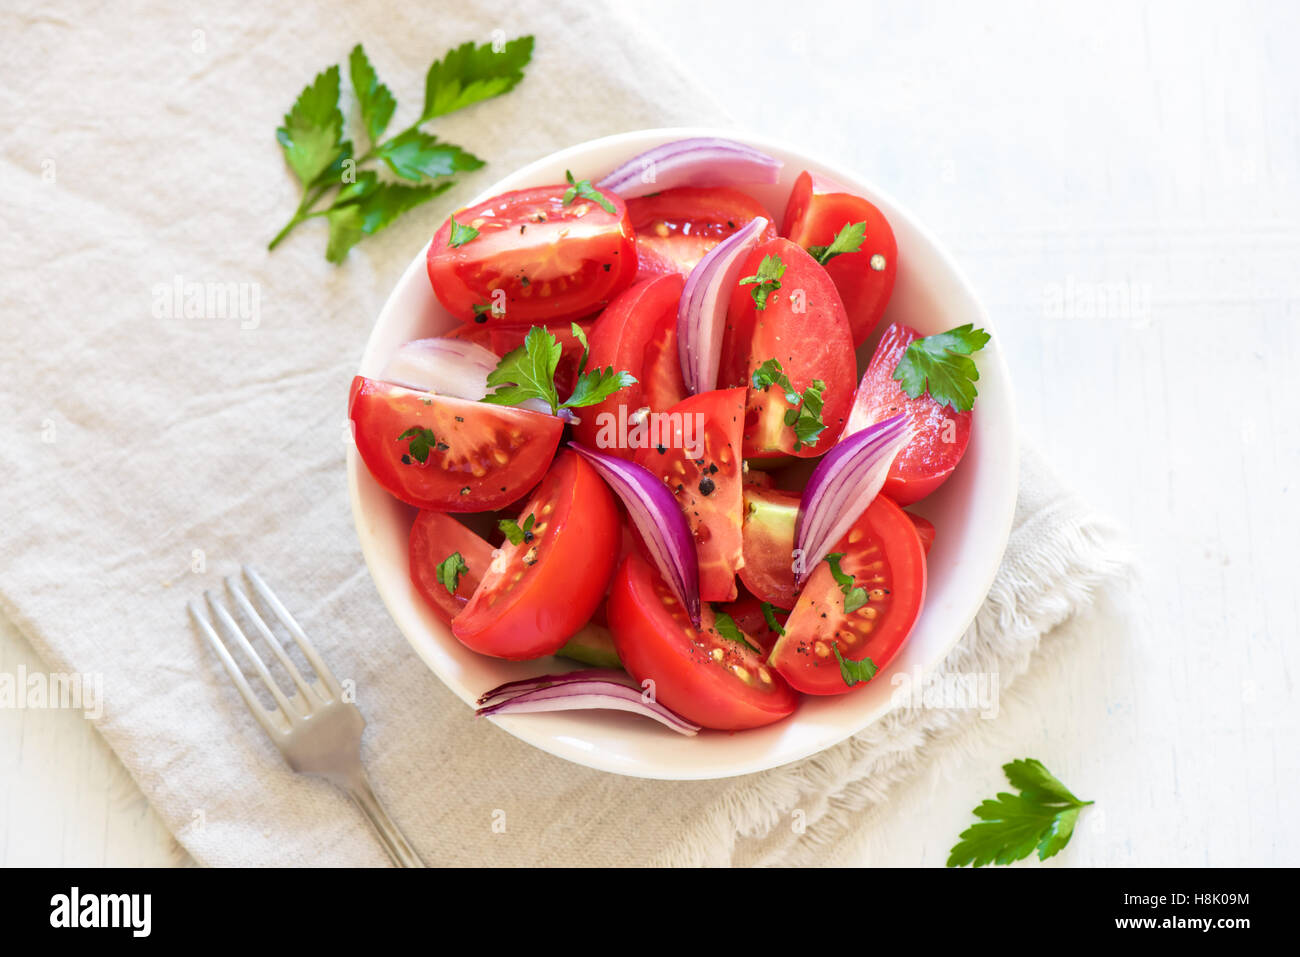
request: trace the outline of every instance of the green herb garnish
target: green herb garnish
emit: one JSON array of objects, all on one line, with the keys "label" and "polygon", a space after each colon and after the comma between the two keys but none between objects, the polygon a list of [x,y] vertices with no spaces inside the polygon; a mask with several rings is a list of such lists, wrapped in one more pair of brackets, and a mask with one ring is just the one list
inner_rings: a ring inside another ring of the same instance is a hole
[{"label": "green herb garnish", "polygon": [[788,403],[795,407],[785,412],[784,423],[794,429],[796,440],[793,446],[794,451],[798,451],[805,445],[815,445],[826,426],[821,417],[824,401],[823,395],[826,385],[823,380],[814,379],[802,394],[796,391],[777,359],[771,358],[762,363],[752,376],[753,388],[762,389],[774,385],[782,390]]},{"label": "green herb garnish", "polygon": [[535,515],[530,513],[525,519],[522,525],[511,519],[503,519],[498,522],[498,527],[513,545],[518,545],[533,539],[532,529],[535,523]]},{"label": "green herb garnish", "polygon": [[853,577],[841,570],[840,560],[844,557],[844,553],[831,553],[824,557],[830,568],[833,578],[845,596],[844,603],[844,613],[851,613],[866,604],[868,600],[868,593],[864,588],[855,586]]},{"label": "green herb garnish", "polygon": [[761,654],[760,650],[748,641],[746,637],[730,615],[720,611],[715,604],[712,608],[714,615],[714,628],[719,635],[727,639],[744,645],[753,651]]},{"label": "green herb garnish", "polygon": [[[348,72],[361,115],[360,126],[370,146],[362,153],[344,135],[344,118],[340,108],[340,67],[332,66],[320,73],[301,93],[275,133],[287,162],[303,190],[295,214],[268,245],[273,250],[300,222],[323,216],[330,226],[325,258],[337,264],[363,237],[375,234],[406,212],[451,188],[453,174],[481,168],[483,161],[461,147],[442,141],[418,128],[432,118],[509,91],[520,82],[533,50],[533,38],[525,35],[500,45],[464,43],[430,66],[426,79],[425,105],[416,123],[388,139],[382,139],[397,106],[391,90],[380,81],[360,43],[348,55]],[[369,162],[383,162],[394,176],[418,185],[408,186],[379,181],[377,170],[361,168]]]},{"label": "green herb garnish", "polygon": [[947,861],[949,868],[970,865],[978,867],[990,864],[1004,865],[1026,858],[1036,850],[1041,861],[1053,856],[1070,842],[1081,809],[1095,802],[1079,800],[1037,759],[1022,759],[1004,765],[1003,770],[1010,784],[1021,792],[1017,795],[1002,791],[993,799],[983,801],[972,813],[981,820],[962,832]]},{"label": "green herb garnish", "polygon": [[838,648],[838,641],[832,644],[832,649],[838,662],[843,680],[848,687],[852,687],[859,683],[864,683],[869,681],[874,677],[878,670],[871,658],[867,657],[857,661],[844,658]]},{"label": "green herb garnish", "polygon": [[751,296],[757,308],[761,310],[766,308],[768,298],[770,294],[781,287],[781,279],[787,267],[777,255],[765,255],[761,261],[756,274],[752,276],[743,278],[739,281],[739,285],[754,284],[755,288],[750,290]]},{"label": "green herb garnish", "polygon": [[613,203],[591,184],[589,180],[575,180],[571,171],[566,170],[566,180],[569,185],[562,198],[562,205],[568,206],[578,197],[580,197],[594,201],[606,211],[612,215],[617,215],[617,210]]},{"label": "green herb garnish", "polygon": [[612,367],[579,374],[570,398],[561,402],[553,379],[562,353],[562,345],[545,327],[535,326],[528,331],[524,344],[508,353],[488,377],[487,384],[497,388],[481,400],[492,404],[515,405],[532,398],[539,398],[548,403],[553,414],[560,409],[595,405],[637,381],[630,373],[614,371]]},{"label": "green herb garnish", "polygon": [[468,566],[459,552],[454,552],[438,565],[435,574],[436,580],[445,586],[449,593],[454,595],[457,589],[460,575],[468,572]]},{"label": "green herb garnish", "polygon": [[426,464],[431,449],[445,450],[445,446],[441,448],[432,430],[422,427],[414,426],[407,429],[398,436],[399,441],[409,439],[408,456],[422,464]]},{"label": "green herb garnish", "polygon": [[956,411],[969,411],[977,394],[974,384],[979,378],[979,372],[970,355],[982,349],[991,338],[988,333],[968,323],[953,330],[913,340],[908,346],[893,375],[908,396],[916,399],[927,391],[940,406],[948,405]]},{"label": "green herb garnish", "polygon": [[761,603],[761,610],[768,628],[772,631],[782,636],[786,634],[784,627],[780,624],[775,615],[776,607],[771,603],[766,601]]},{"label": "green herb garnish", "polygon": [[451,227],[447,245],[453,248],[458,248],[471,241],[479,236],[479,230],[473,226],[459,223],[453,216],[451,220]]},{"label": "green herb garnish", "polygon": [[841,254],[858,252],[865,238],[866,221],[846,225],[837,234],[828,246],[807,246],[807,252],[823,266],[836,256]]}]

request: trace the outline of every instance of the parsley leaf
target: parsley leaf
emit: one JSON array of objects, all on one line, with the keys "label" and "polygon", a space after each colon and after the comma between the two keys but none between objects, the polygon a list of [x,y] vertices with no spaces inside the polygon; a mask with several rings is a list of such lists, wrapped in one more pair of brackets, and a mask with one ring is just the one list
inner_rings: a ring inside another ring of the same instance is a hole
[{"label": "parsley leaf", "polygon": [[530,398],[539,398],[548,403],[553,414],[562,408],[573,408],[598,404],[618,391],[638,381],[631,374],[623,371],[615,372],[611,366],[578,375],[573,392],[567,400],[560,402],[553,378],[563,350],[557,338],[544,327],[534,326],[528,332],[524,344],[508,353],[488,377],[487,384],[497,388],[481,400],[492,404],[516,405]]},{"label": "parsley leaf", "polygon": [[576,322],[571,322],[571,331],[574,336],[582,346],[583,350],[576,374],[579,378],[585,370],[589,355],[589,344],[585,333],[581,326]]},{"label": "parsley leaf", "polygon": [[477,170],[485,165],[482,160],[458,146],[438,141],[434,136],[415,129],[410,129],[387,141],[378,149],[377,154],[397,176],[417,183],[423,178],[432,179],[460,172]]},{"label": "parsley leaf", "polygon": [[407,429],[398,436],[399,441],[409,439],[408,451],[409,457],[423,464],[427,463],[429,452],[433,449],[438,448],[439,444],[433,431],[427,428],[414,426]]},{"label": "parsley leaf", "polygon": [[410,187],[379,182],[373,172],[367,171],[358,177],[353,190],[344,187],[339,193],[335,204],[325,214],[331,227],[326,253],[327,260],[336,264],[342,261],[348,251],[365,236],[372,235],[390,224],[405,212],[435,197],[451,186],[451,182]]},{"label": "parsley leaf", "polygon": [[436,567],[435,577],[438,582],[444,585],[449,593],[454,595],[459,583],[459,576],[469,571],[463,556],[458,552],[454,552]]},{"label": "parsley leaf", "polygon": [[715,604],[712,608],[714,615],[714,630],[722,637],[735,642],[743,644],[755,652],[761,654],[760,650],[751,644],[730,615],[719,610]]},{"label": "parsley leaf", "polygon": [[396,101],[388,87],[381,83],[362,46],[359,42],[349,54],[349,71],[351,83],[357,98],[361,113],[363,126],[371,143],[376,142],[385,130],[395,110]]},{"label": "parsley leaf", "polygon": [[756,274],[752,276],[743,278],[739,281],[739,285],[755,284],[755,288],[750,291],[753,300],[757,308],[761,310],[766,308],[767,300],[771,293],[781,288],[781,279],[786,270],[786,266],[778,256],[772,255],[765,255],[761,261]]},{"label": "parsley leaf", "polygon": [[458,248],[478,237],[480,231],[472,226],[459,223],[453,216],[451,220],[451,228],[448,243],[449,247]]},{"label": "parsley leaf", "polygon": [[994,799],[984,801],[972,811],[980,821],[962,832],[947,861],[948,867],[960,867],[969,864],[978,867],[992,863],[1002,865],[1026,858],[1036,850],[1041,861],[1053,856],[1068,844],[1081,810],[1094,802],[1079,800],[1037,759],[1022,759],[1004,765],[1003,770],[1012,786],[1021,790],[1019,795],[999,791]]},{"label": "parsley leaf", "polygon": [[992,337],[982,329],[975,329],[970,322],[953,330],[912,340],[892,375],[910,397],[917,398],[927,391],[940,406],[950,406],[956,411],[971,410],[977,392],[974,384],[980,373],[970,355],[982,349]]},{"label": "parsley leaf", "polygon": [[613,203],[592,185],[589,180],[575,181],[571,171],[566,170],[566,180],[570,185],[563,195],[562,200],[562,205],[568,206],[579,196],[594,201],[610,214],[617,215],[617,211]]},{"label": "parsley leaf", "polygon": [[505,535],[511,544],[518,545],[532,540],[533,536],[532,529],[535,523],[535,515],[530,513],[521,525],[512,519],[503,519],[498,522],[498,527]]},{"label": "parsley leaf", "polygon": [[782,389],[786,399],[794,407],[784,414],[785,424],[794,428],[796,440],[792,448],[797,452],[805,445],[815,445],[826,426],[821,417],[824,404],[823,394],[826,386],[824,380],[814,379],[801,395],[795,389],[776,358],[764,361],[751,377],[754,389],[764,389],[773,385]]},{"label": "parsley leaf", "polygon": [[859,683],[864,683],[869,681],[874,677],[878,670],[871,658],[867,657],[857,661],[845,659],[838,648],[838,642],[833,642],[832,648],[839,665],[842,678],[848,687],[852,687]]},{"label": "parsley leaf", "polygon": [[772,631],[782,636],[786,634],[785,628],[779,622],[775,616],[776,607],[770,602],[761,602],[761,610],[768,628]]},{"label": "parsley leaf", "polygon": [[284,116],[282,126],[277,129],[276,136],[284,152],[287,163],[304,186],[312,184],[334,161],[339,152],[343,126],[343,118],[338,106],[340,87],[340,72],[338,66],[332,66],[317,75],[313,82],[301,92],[289,113]]},{"label": "parsley leaf", "polygon": [[844,557],[844,553],[829,553],[824,559],[830,567],[833,578],[845,596],[844,605],[844,613],[851,613],[866,604],[868,600],[867,591],[861,587],[855,587],[853,576],[843,572],[840,566],[840,560]]},{"label": "parsley leaf", "polygon": [[514,88],[523,79],[523,69],[530,61],[534,44],[533,36],[524,36],[505,43],[498,53],[491,43],[476,45],[470,40],[448,52],[443,59],[432,63],[426,76],[425,97],[420,123],[505,93]]},{"label": "parsley leaf", "polygon": [[807,250],[820,264],[824,265],[837,255],[858,252],[865,238],[866,221],[853,224],[846,224],[837,234],[828,246],[808,246]]}]

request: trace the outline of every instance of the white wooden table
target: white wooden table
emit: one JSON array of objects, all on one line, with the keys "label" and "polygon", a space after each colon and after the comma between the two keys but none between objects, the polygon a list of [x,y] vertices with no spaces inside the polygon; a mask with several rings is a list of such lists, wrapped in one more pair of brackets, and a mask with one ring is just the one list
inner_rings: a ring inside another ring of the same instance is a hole
[{"label": "white wooden table", "polygon": [[[1065,12],[1031,4],[806,4],[662,0],[642,12],[646,36],[666,43],[747,129],[803,145],[861,171],[914,210],[954,251],[984,296],[1011,361],[1023,430],[1076,486],[1127,526],[1141,558],[1136,580],[1106,598],[1098,616],[1055,647],[974,734],[958,762],[931,768],[879,813],[870,843],[850,856],[868,864],[940,864],[975,804],[1001,787],[1000,763],[1026,755],[1041,758],[1082,796],[1098,800],[1060,864],[1300,864],[1300,823],[1292,808],[1300,782],[1300,711],[1297,707],[1297,474],[1300,470],[1300,69],[1293,47],[1300,34],[1300,5],[1280,3],[1237,13],[1218,4],[1087,3]],[[0,712],[0,864],[150,864],[186,859],[102,742],[72,711]],[[39,665],[23,638],[0,626],[0,672]]]}]

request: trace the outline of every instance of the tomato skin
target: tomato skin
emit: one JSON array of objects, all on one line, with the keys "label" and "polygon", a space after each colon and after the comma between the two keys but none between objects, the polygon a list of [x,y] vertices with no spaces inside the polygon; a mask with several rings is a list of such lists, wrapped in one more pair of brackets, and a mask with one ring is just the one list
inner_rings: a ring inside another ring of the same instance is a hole
[{"label": "tomato skin", "polygon": [[626,201],[630,221],[635,232],[639,266],[637,280],[675,272],[685,278],[711,248],[757,217],[769,218],[769,223],[760,237],[763,241],[777,237],[776,229],[762,203],[736,189],[681,187]]},{"label": "tomato skin", "polygon": [[912,438],[893,460],[882,491],[900,505],[908,505],[929,495],[945,481],[960,461],[969,443],[974,410],[958,412],[947,406],[941,406],[927,392],[914,399],[908,396],[892,376],[907,347],[920,334],[912,328],[896,323],[886,329],[859,385],[844,436],[850,435],[900,413],[906,413]]},{"label": "tomato skin", "polygon": [[837,644],[843,657],[855,661],[869,656],[880,670],[886,668],[904,644],[921,612],[925,596],[927,573],[924,552],[917,530],[907,513],[886,497],[880,494],[831,551],[844,553],[839,565],[844,572],[853,575],[857,586],[869,589],[870,599],[866,605],[846,615],[843,610],[845,596],[834,580],[828,563],[822,561],[809,577],[785,626],[786,632],[773,650],[768,660],[797,691],[817,695],[843,694],[866,686],[862,681],[849,688],[844,681],[831,644]]},{"label": "tomato skin", "polygon": [[[442,225],[429,246],[426,266],[434,293],[447,310],[463,322],[492,323],[553,323],[588,315],[602,307],[633,280],[637,267],[634,236],[624,201],[612,193],[603,194],[616,210],[612,215],[596,203],[579,197],[565,206],[563,196],[568,187],[560,185],[507,192],[470,208],[459,210]],[[480,235],[455,248],[449,245],[453,217],[460,225],[477,225]],[[474,306],[494,306],[493,292],[504,289],[503,310],[474,310]]]},{"label": "tomato skin", "polygon": [[918,515],[907,513],[910,519],[916,528],[919,537],[921,541],[924,553],[928,557],[936,536],[936,527],[927,519]]},{"label": "tomato skin", "polygon": [[867,339],[885,311],[893,291],[897,272],[897,242],[888,221],[876,206],[864,198],[850,193],[831,179],[804,171],[796,181],[783,216],[782,234],[802,247],[829,245],[843,225],[866,222],[865,238],[859,252],[836,255],[824,267],[841,295],[850,324],[855,348]]},{"label": "tomato skin", "polygon": [[[653,681],[656,700],[685,718],[704,727],[725,730],[740,730],[769,724],[790,715],[797,705],[797,697],[777,673],[768,668],[757,653],[737,642],[719,638],[713,628],[713,611],[707,603],[702,607],[702,632],[693,629],[679,602],[664,603],[671,594],[659,575],[638,553],[629,554],[616,574],[607,605],[608,618],[618,653],[627,671],[639,682]],[[748,676],[748,683],[736,675],[737,666]],[[721,649],[720,661],[710,654],[714,648]]]},{"label": "tomato skin", "polygon": [[[654,473],[671,489],[692,531],[699,561],[700,592],[702,601],[729,601],[737,597],[736,574],[744,563],[741,529],[742,513],[742,488],[740,480],[740,449],[746,390],[739,388],[701,393],[688,398],[668,410],[668,415],[690,423],[688,432],[677,428],[664,445],[639,449],[634,460]],[[702,421],[702,433],[695,430]]]},{"label": "tomato skin", "polygon": [[[589,334],[590,353],[588,363],[590,369],[612,367],[617,371],[627,371],[638,380],[597,405],[576,410],[581,420],[574,428],[577,439],[590,447],[631,460],[637,450],[602,435],[601,421],[627,421],[627,416],[646,406],[656,412],[665,411],[687,396],[677,358],[676,313],[685,280],[675,273],[636,283],[617,297],[597,318]],[[615,417],[611,420],[602,420],[603,413]]]},{"label": "tomato skin", "polygon": [[[744,454],[746,458],[809,457],[820,455],[835,444],[848,416],[856,373],[851,332],[838,292],[823,267],[798,245],[781,237],[756,247],[746,259],[740,273],[742,278],[755,275],[764,256],[777,256],[786,266],[780,288],[769,295],[764,309],[758,310],[751,294],[752,285],[737,285],[730,298],[719,378],[719,386],[746,385],[750,390],[746,417]],[[801,393],[817,378],[826,384],[822,417],[826,427],[814,445],[804,445],[796,452],[794,430],[783,422],[786,411],[792,408],[779,388],[752,389],[752,375],[767,359],[776,358],[796,391]],[[802,311],[793,296],[796,291],[802,295]]]},{"label": "tomato skin", "polygon": [[780,608],[793,608],[798,596],[793,567],[794,532],[801,497],[800,493],[773,488],[749,487],[744,490],[743,550],[744,563],[740,570],[740,577],[746,588],[761,601],[768,601]]},{"label": "tomato skin", "polygon": [[[542,413],[433,395],[356,375],[350,388],[349,411],[356,447],[369,472],[384,489],[402,501],[419,508],[451,512],[478,512],[504,507],[522,496],[537,483],[551,461],[563,430],[563,420]],[[398,439],[410,427],[429,428],[445,448],[431,448],[423,464],[409,457],[410,439]]]},{"label": "tomato skin", "polygon": [[452,621],[452,633],[472,651],[518,661],[555,653],[590,619],[602,600],[618,556],[622,536],[619,512],[612,493],[590,464],[568,449],[562,451],[518,517],[520,522],[530,514],[536,516],[532,540],[515,545],[505,542],[463,611]]},{"label": "tomato skin", "polygon": [[[449,624],[467,604],[488,566],[493,549],[488,542],[448,514],[422,509],[413,523],[409,540],[409,573],[414,587],[441,619]],[[460,574],[454,595],[436,578],[437,566],[454,552],[460,552],[468,570]]]}]

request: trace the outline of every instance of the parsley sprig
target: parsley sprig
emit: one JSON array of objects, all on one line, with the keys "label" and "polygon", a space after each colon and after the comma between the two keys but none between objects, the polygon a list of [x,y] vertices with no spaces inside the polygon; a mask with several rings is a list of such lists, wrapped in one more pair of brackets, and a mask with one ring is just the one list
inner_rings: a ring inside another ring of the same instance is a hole
[{"label": "parsley sprig", "polygon": [[538,398],[546,402],[553,414],[564,408],[573,408],[598,404],[620,390],[636,383],[636,378],[626,371],[616,371],[611,367],[584,372],[588,355],[586,339],[580,328],[576,328],[575,335],[583,345],[583,352],[574,389],[568,399],[560,401],[554,379],[563,348],[558,339],[544,327],[534,326],[528,331],[523,345],[506,354],[487,378],[487,384],[496,389],[481,400],[493,404],[516,405],[529,399]]},{"label": "parsley sprig", "polygon": [[576,181],[571,171],[566,170],[566,177],[569,187],[562,196],[562,205],[568,206],[578,197],[580,197],[594,201],[610,214],[617,215],[616,207],[608,198],[593,186],[589,180]]},{"label": "parsley sprig", "polygon": [[865,239],[866,227],[866,221],[846,225],[837,234],[828,246],[807,246],[807,252],[823,266],[837,255],[858,252]]},{"label": "parsley sprig", "polygon": [[834,642],[831,646],[840,668],[842,678],[848,687],[852,687],[859,683],[869,682],[879,670],[869,656],[859,660],[850,660],[843,657],[838,647],[838,642]]},{"label": "parsley sprig", "polygon": [[855,578],[842,570],[840,563],[845,553],[831,553],[825,556],[825,560],[828,564],[833,578],[844,595],[844,613],[851,613],[866,604],[868,600],[868,592],[863,588],[855,585]]},{"label": "parsley sprig", "polygon": [[917,398],[927,391],[940,406],[949,406],[956,411],[969,411],[977,394],[974,383],[979,379],[978,369],[970,356],[984,347],[990,340],[990,335],[982,329],[975,329],[970,322],[950,331],[912,340],[892,375],[911,398]]},{"label": "parsley sprig", "polygon": [[[761,603],[761,610],[766,623],[770,630],[782,636],[786,634],[785,628],[783,627],[775,616],[776,608],[773,603],[765,601]],[[783,608],[782,612],[788,614]]]},{"label": "parsley sprig", "polygon": [[421,464],[426,464],[431,449],[445,450],[446,446],[439,443],[433,431],[425,427],[412,426],[401,433],[398,437],[399,441],[409,439],[408,452],[406,457],[414,459]]},{"label": "parsley sprig", "polygon": [[524,520],[522,524],[510,519],[503,519],[498,522],[498,527],[504,534],[511,544],[516,545],[533,540],[532,529],[536,520],[535,514],[530,513]]},{"label": "parsley sprig", "polygon": [[739,280],[740,285],[753,284],[755,288],[749,291],[757,309],[762,310],[766,308],[768,297],[781,287],[781,280],[787,268],[784,263],[777,255],[765,255],[761,261],[756,274]]},{"label": "parsley sprig", "polygon": [[760,650],[749,641],[731,616],[720,610],[713,604],[712,609],[714,613],[714,629],[721,637],[744,645],[754,652],[761,654]]},{"label": "parsley sprig", "polygon": [[[337,64],[325,69],[302,91],[276,132],[287,163],[302,186],[301,199],[292,217],[267,246],[273,250],[298,224],[315,217],[326,217],[330,229],[325,258],[338,264],[358,241],[386,227],[405,212],[437,196],[454,184],[449,176],[481,168],[485,162],[469,152],[419,129],[431,119],[507,92],[520,82],[533,50],[533,36],[523,36],[500,45],[464,43],[431,65],[426,76],[424,105],[416,122],[392,137],[383,138],[397,106],[391,90],[380,81],[361,44],[355,45],[348,58],[348,75],[360,110],[360,126],[369,145],[364,152],[344,137],[344,117],[339,107],[341,72]],[[377,170],[360,168],[370,161],[381,161],[396,178],[416,185],[380,180]]]},{"label": "parsley sprig", "polygon": [[796,391],[776,358],[765,360],[752,375],[753,388],[762,389],[774,385],[782,390],[786,399],[794,408],[787,410],[784,416],[784,423],[794,429],[796,439],[792,449],[797,452],[805,445],[811,446],[815,445],[826,426],[821,417],[824,401],[825,381],[815,378],[802,394]]},{"label": "parsley sprig", "polygon": [[1010,784],[1021,792],[1017,795],[1002,791],[993,799],[983,801],[973,812],[980,821],[962,832],[947,861],[948,867],[1003,865],[1026,858],[1036,850],[1041,861],[1054,856],[1070,842],[1080,811],[1095,802],[1078,799],[1039,760],[1026,758],[1003,765],[1003,770]]},{"label": "parsley sprig", "polygon": [[460,575],[468,572],[468,567],[462,555],[458,551],[452,553],[442,562],[437,565],[435,573],[436,580],[445,586],[449,593],[454,595],[457,589]]},{"label": "parsley sprig", "polygon": [[479,236],[480,232],[474,226],[460,223],[452,216],[451,221],[451,227],[448,242],[449,247],[457,248],[466,244]]}]

